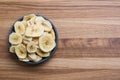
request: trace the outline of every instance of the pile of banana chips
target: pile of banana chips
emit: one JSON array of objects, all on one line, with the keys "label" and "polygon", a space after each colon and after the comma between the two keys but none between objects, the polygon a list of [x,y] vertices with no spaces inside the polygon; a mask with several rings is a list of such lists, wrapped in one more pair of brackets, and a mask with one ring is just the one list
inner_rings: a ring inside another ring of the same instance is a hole
[{"label": "pile of banana chips", "polygon": [[55,39],[55,33],[50,22],[42,17],[43,16],[37,16],[34,14],[30,14],[26,16],[24,16],[22,21],[19,21],[15,22],[14,27],[14,31],[9,36],[9,41],[11,45],[9,49],[10,53],[12,53],[16,54],[19,60],[22,61],[27,62],[29,61],[36,62],[40,61],[43,57],[47,57],[49,56],[51,51],[55,48],[56,44]]}]

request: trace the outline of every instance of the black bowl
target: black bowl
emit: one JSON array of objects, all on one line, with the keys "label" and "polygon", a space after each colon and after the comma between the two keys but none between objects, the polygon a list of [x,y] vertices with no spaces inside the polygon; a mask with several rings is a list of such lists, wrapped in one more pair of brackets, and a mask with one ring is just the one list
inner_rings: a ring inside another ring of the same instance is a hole
[{"label": "black bowl", "polygon": [[[47,61],[55,52],[57,48],[58,44],[58,35],[55,25],[47,18],[41,15],[37,14],[35,15],[37,16],[41,16],[45,19],[49,21],[52,25],[52,27],[55,33],[55,37],[56,47],[51,51],[50,56],[42,58],[43,59],[37,62],[33,62],[29,61],[29,62],[20,61],[16,55],[17,54],[12,54],[14,58],[23,63],[29,64],[32,65],[40,64]],[[10,48],[11,44],[9,42],[9,35],[13,32],[15,32],[14,27],[14,25],[16,21],[22,21],[24,16],[15,21],[9,31],[8,36],[8,48]]]}]

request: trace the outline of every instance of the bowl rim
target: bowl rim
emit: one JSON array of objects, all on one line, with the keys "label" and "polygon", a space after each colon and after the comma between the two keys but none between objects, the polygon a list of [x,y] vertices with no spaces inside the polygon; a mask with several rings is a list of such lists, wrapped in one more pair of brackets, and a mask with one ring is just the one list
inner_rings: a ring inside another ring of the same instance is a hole
[{"label": "bowl rim", "polygon": [[[51,51],[49,56],[44,58],[41,58],[43,59],[37,62],[31,62],[27,61],[29,62],[21,61],[19,60],[16,54],[12,54],[16,57],[17,60],[23,63],[30,64],[30,65],[34,65],[43,63],[47,61],[52,57],[56,50],[58,46],[58,33],[56,27],[52,22],[51,20],[40,14],[35,14],[36,16],[40,16],[44,18],[44,19],[49,21],[51,23],[52,27],[53,31],[54,29],[55,36],[55,40],[56,44],[55,48]],[[14,24],[18,21],[22,21],[24,16],[30,15],[28,14],[26,15],[25,15],[21,17],[20,17],[15,21],[14,22],[10,28],[8,34],[8,52],[10,53],[12,52],[9,52],[9,47],[10,49],[11,43],[9,41],[9,35],[13,32],[15,32],[14,28]]]}]

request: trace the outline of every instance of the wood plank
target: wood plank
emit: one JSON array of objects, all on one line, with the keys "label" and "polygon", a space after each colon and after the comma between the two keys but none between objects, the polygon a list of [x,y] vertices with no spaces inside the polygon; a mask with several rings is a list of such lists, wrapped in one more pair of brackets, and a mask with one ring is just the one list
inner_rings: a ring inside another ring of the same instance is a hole
[{"label": "wood plank", "polygon": [[[71,59],[67,58],[54,58],[52,59],[46,63],[40,66],[33,67],[34,70],[35,68],[35,71],[39,69],[53,69],[51,70],[58,69],[64,69],[62,70],[67,69],[120,69],[120,63],[119,65],[120,61],[120,58],[71,58],[73,59],[69,58]],[[15,60],[11,58],[12,59],[2,59],[5,61],[1,62],[0,63],[1,65],[0,66],[1,70],[3,70],[7,68],[8,69],[16,69],[20,68],[18,69],[22,68],[24,70],[23,68],[26,68],[24,69],[28,68],[28,66],[20,63],[20,65],[17,61],[16,63]],[[31,66],[30,68],[32,68]],[[20,66],[21,65],[23,66]]]},{"label": "wood plank", "polygon": [[[14,80],[16,79],[29,80],[27,79],[32,80],[34,80],[32,79],[37,80],[42,78],[44,80],[49,80],[47,79],[52,80],[53,80],[57,78],[59,80],[63,79],[64,80],[68,79],[69,78],[71,80],[75,79],[73,80],[80,80],[78,79],[83,80],[91,80],[89,79],[96,80],[103,80],[101,79],[110,80],[114,80],[112,79],[117,80],[119,80],[120,78],[120,76],[118,75],[120,72],[120,70],[97,70],[96,71],[83,72],[81,72],[77,73],[79,72],[73,73],[61,74],[57,75],[59,74],[53,74],[49,75],[51,74],[47,75],[39,74],[39,72],[34,72],[37,74],[31,73],[31,74],[26,71],[25,70],[23,74],[23,72],[21,73],[20,73],[16,71],[13,73],[16,73],[14,77],[10,72],[7,74],[3,72],[1,75],[2,75],[1,79],[7,80],[10,79]],[[5,76],[6,74],[7,76],[8,77]],[[90,73],[92,72],[92,74]],[[73,76],[74,75],[76,76]]]}]

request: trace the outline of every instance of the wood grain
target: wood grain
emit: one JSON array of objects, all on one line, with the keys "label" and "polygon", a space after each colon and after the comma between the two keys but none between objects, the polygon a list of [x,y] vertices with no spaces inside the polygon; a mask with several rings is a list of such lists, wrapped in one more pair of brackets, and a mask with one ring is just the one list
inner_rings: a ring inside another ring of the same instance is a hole
[{"label": "wood grain", "polygon": [[[0,60],[0,80],[55,80],[67,80],[65,79],[74,80],[120,80],[120,25],[120,0],[20,0],[0,0],[0,55],[1,53]],[[12,58],[8,52],[8,42],[7,44],[8,37],[8,33],[11,26],[14,22],[16,20],[20,17],[24,15],[30,14],[31,13],[39,14],[43,15],[47,17],[55,24],[58,31],[59,37],[59,41],[58,48],[54,56],[47,62],[43,64],[36,66],[29,66],[21,64],[17,62]]]}]

